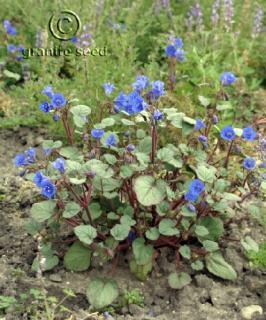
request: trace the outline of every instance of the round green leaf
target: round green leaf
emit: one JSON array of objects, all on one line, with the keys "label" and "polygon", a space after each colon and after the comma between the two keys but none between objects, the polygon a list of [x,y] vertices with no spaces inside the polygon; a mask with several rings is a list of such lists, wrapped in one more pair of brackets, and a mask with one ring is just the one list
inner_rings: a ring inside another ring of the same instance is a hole
[{"label": "round green leaf", "polygon": [[49,219],[53,215],[55,207],[56,207],[56,202],[53,200],[48,200],[42,202],[33,204],[32,208],[31,209],[31,214],[34,220],[35,220],[40,223],[41,223]]},{"label": "round green leaf", "polygon": [[154,177],[150,176],[140,176],[135,180],[134,185],[134,191],[136,192],[137,198],[140,203],[145,206],[155,205],[160,203],[164,199],[166,190],[166,183],[162,180],[156,180]]},{"label": "round green leaf", "polygon": [[79,213],[81,209],[80,205],[79,205],[75,202],[69,202],[65,207],[64,211],[63,212],[63,217],[66,218],[70,218],[74,216],[78,213]]},{"label": "round green leaf", "polygon": [[148,239],[154,241],[158,239],[160,235],[158,228],[154,227],[150,228],[149,230],[147,230],[145,234]]},{"label": "round green leaf", "polygon": [[95,228],[89,225],[81,225],[74,228],[74,232],[81,242],[85,243],[86,244],[90,245],[96,237],[97,236],[97,232]]},{"label": "round green leaf", "polygon": [[175,271],[168,276],[168,282],[171,288],[176,289],[181,289],[190,283],[192,280],[189,274],[182,272],[178,274]]},{"label": "round green leaf", "polygon": [[86,292],[87,297],[89,301],[93,308],[98,309],[100,309],[111,304],[118,296],[119,293],[117,283],[113,280],[112,280],[104,278],[97,278],[90,281],[90,282]]},{"label": "round green leaf", "polygon": [[115,240],[120,241],[125,240],[128,236],[130,230],[130,226],[126,224],[116,224],[111,230],[111,234],[114,238]]},{"label": "round green leaf", "polygon": [[76,241],[68,250],[64,257],[64,265],[68,270],[75,271],[84,271],[88,269],[90,265],[91,261],[91,257],[92,253],[90,249],[82,245],[82,243],[78,241]]},{"label": "round green leaf", "polygon": [[168,219],[164,219],[160,221],[159,226],[159,230],[160,234],[167,236],[172,236],[177,235],[179,234],[179,230],[176,227],[176,222],[174,220]]}]

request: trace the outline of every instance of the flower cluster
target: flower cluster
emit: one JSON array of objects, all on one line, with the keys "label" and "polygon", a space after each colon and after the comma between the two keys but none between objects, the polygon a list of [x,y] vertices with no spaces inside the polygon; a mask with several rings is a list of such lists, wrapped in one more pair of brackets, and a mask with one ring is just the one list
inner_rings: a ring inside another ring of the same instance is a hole
[{"label": "flower cluster", "polygon": [[41,103],[39,107],[39,109],[45,113],[47,113],[51,111],[53,111],[55,112],[53,118],[56,122],[57,121],[59,120],[59,116],[58,111],[67,104],[67,101],[62,93],[54,93],[53,90],[52,86],[49,85],[43,89],[42,93],[46,95],[49,99],[50,97],[50,102],[46,100]]},{"label": "flower cluster", "polygon": [[14,165],[18,167],[27,166],[35,162],[36,160],[36,151],[34,148],[30,148],[23,153],[18,154],[14,159]]},{"label": "flower cluster", "polygon": [[183,42],[181,38],[173,38],[171,42],[171,44],[166,47],[165,52],[168,57],[176,58],[177,61],[182,62],[185,60],[185,53],[183,49]]},{"label": "flower cluster", "polygon": [[220,0],[215,0],[212,6],[211,21],[213,26],[216,27],[218,25],[219,19],[219,15],[220,3],[221,5]]},{"label": "flower cluster", "polygon": [[145,76],[137,76],[135,81],[132,85],[134,91],[126,95],[124,92],[120,92],[118,96],[114,101],[115,107],[116,112],[123,110],[130,115],[133,115],[143,111],[147,108],[147,104],[144,99],[141,95],[141,92],[146,89],[151,85],[152,89],[146,94],[150,100],[155,100],[165,94],[164,87],[164,83],[158,80],[153,82],[150,85],[149,79]]},{"label": "flower cluster", "polygon": [[233,0],[224,0],[223,10],[224,14],[224,16],[225,28],[227,32],[231,31],[232,29],[234,14]]},{"label": "flower cluster", "polygon": [[186,23],[189,30],[190,30],[190,32],[195,25],[196,30],[202,31],[204,27],[203,20],[203,15],[201,7],[198,1],[194,6],[193,5],[188,13]]},{"label": "flower cluster", "polygon": [[53,198],[55,195],[57,190],[55,185],[49,178],[44,175],[39,171],[37,171],[34,177],[34,180],[33,180],[37,187],[41,188],[41,194],[49,199]]},{"label": "flower cluster", "polygon": [[189,185],[189,189],[185,194],[185,200],[192,202],[196,202],[201,194],[205,189],[205,185],[204,184],[201,180],[197,179],[195,179],[191,181]]},{"label": "flower cluster", "polygon": [[92,35],[93,34],[89,33],[90,26],[88,25],[84,25],[83,27],[83,31],[80,37],[75,37],[77,36],[72,37],[71,42],[78,48],[86,48],[92,45]]},{"label": "flower cluster", "polygon": [[3,26],[5,30],[8,35],[15,36],[17,33],[16,29],[9,20],[4,20],[3,25]]}]

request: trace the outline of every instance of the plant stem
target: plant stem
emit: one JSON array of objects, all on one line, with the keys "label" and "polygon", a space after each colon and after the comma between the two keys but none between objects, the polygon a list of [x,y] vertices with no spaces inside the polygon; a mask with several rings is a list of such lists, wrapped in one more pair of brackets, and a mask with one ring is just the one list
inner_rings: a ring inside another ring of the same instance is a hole
[{"label": "plant stem", "polygon": [[154,163],[156,153],[157,145],[157,131],[156,126],[154,123],[152,126],[152,146],[151,161],[153,165]]},{"label": "plant stem", "polygon": [[224,165],[226,169],[228,166],[229,158],[232,148],[234,140],[233,139],[230,143],[230,144],[227,154]]}]

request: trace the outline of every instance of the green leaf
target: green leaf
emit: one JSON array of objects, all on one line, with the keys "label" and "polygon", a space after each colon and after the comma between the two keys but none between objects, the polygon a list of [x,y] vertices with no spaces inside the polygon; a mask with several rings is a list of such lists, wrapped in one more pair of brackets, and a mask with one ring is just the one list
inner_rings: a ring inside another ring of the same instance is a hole
[{"label": "green leaf", "polygon": [[219,237],[223,234],[224,230],[223,223],[221,219],[214,217],[207,216],[209,217],[200,218],[198,221],[198,225],[204,226],[204,227],[208,229],[209,233],[209,234],[203,237],[200,238],[203,240],[207,239],[210,240],[215,241],[219,239]]},{"label": "green leaf", "polygon": [[20,74],[12,72],[6,69],[3,71],[3,73],[4,75],[9,78],[16,79],[14,80],[19,81],[21,77]]},{"label": "green leaf", "polygon": [[179,231],[176,227],[176,222],[174,220],[168,219],[164,219],[160,221],[159,226],[159,230],[160,234],[167,236],[170,236],[179,235],[180,232]]},{"label": "green leaf", "polygon": [[215,167],[210,166],[208,167],[204,165],[200,165],[196,170],[196,175],[197,173],[198,178],[204,182],[212,183],[216,178],[215,174],[217,170]]},{"label": "green leaf", "polygon": [[124,225],[132,226],[136,224],[136,221],[133,219],[128,215],[123,215],[120,220],[121,224],[126,224]]},{"label": "green leaf", "polygon": [[203,262],[201,260],[197,260],[192,263],[191,264],[192,269],[198,271],[203,270],[204,266]]},{"label": "green leaf", "polygon": [[101,192],[109,192],[113,191],[121,186],[122,182],[122,181],[115,179],[111,178],[107,179],[103,179],[96,175],[93,180],[93,185],[95,188],[96,189]]},{"label": "green leaf", "polygon": [[79,105],[72,107],[70,110],[70,112],[74,115],[78,117],[84,117],[89,115],[90,113],[91,115],[91,108],[85,105]]},{"label": "green leaf", "polygon": [[134,240],[132,245],[134,257],[136,261],[137,265],[145,265],[151,262],[152,261],[153,251],[153,247],[150,245],[146,245],[145,242],[144,238],[136,238],[138,239]]},{"label": "green leaf", "polygon": [[92,219],[95,220],[99,218],[101,216],[102,212],[100,204],[97,202],[91,202],[88,206],[89,210],[91,214]]},{"label": "green leaf", "polygon": [[[59,261],[58,257],[54,255],[50,255],[46,257],[45,256],[45,261],[42,267],[42,271],[47,271],[52,270],[57,264],[58,266]],[[37,272],[39,269],[39,262],[37,256],[33,261],[33,262],[31,267],[32,271]]]},{"label": "green leaf", "polygon": [[138,147],[137,146],[138,152],[143,153],[150,154],[150,153],[152,149],[152,139],[149,135],[148,137],[146,137],[140,141]]},{"label": "green leaf", "polygon": [[114,280],[109,279],[105,278],[97,278],[91,280],[87,289],[86,294],[88,300],[94,309],[101,309],[106,306],[110,305],[118,296],[119,292],[117,284]]},{"label": "green leaf", "polygon": [[62,142],[58,140],[57,141],[49,140],[44,140],[42,143],[42,148],[45,149],[57,149],[61,147],[62,146]]},{"label": "green leaf", "polygon": [[192,280],[189,274],[182,272],[178,274],[175,271],[168,276],[168,282],[170,287],[174,289],[181,289],[190,283]]},{"label": "green leaf", "polygon": [[232,193],[228,193],[224,192],[222,194],[223,199],[230,201],[240,201],[241,199],[242,198]]},{"label": "green leaf", "polygon": [[241,239],[241,243],[242,245],[246,251],[253,251],[258,252],[259,250],[259,245],[249,236],[247,236],[243,239]]},{"label": "green leaf", "polygon": [[207,251],[212,252],[219,250],[219,246],[218,243],[210,240],[205,240],[202,242],[203,246]]},{"label": "green leaf", "polygon": [[207,228],[203,226],[199,225],[196,225],[195,230],[196,235],[199,236],[205,236],[209,234],[209,232]]},{"label": "green leaf", "polygon": [[238,277],[234,269],[226,262],[220,252],[214,252],[212,253],[211,253],[205,257],[206,265],[208,271],[217,276],[224,279],[229,280],[234,280]]},{"label": "green leaf", "polygon": [[110,230],[111,234],[114,238],[115,240],[120,241],[125,240],[128,236],[130,230],[130,226],[126,224],[117,224]]},{"label": "green leaf", "polygon": [[82,243],[78,241],[77,241],[69,248],[64,257],[64,265],[68,270],[75,271],[84,271],[88,269],[90,265],[92,252],[90,249],[82,245]]},{"label": "green leaf", "polygon": [[75,235],[79,238],[80,241],[86,244],[90,245],[96,237],[97,236],[97,232],[95,228],[89,225],[80,225],[76,227],[75,226],[74,231]]},{"label": "green leaf", "polygon": [[157,227],[153,227],[151,228],[148,230],[147,230],[145,234],[148,239],[154,241],[158,239],[160,235],[159,231]]},{"label": "green leaf", "polygon": [[40,223],[41,223],[47,220],[53,216],[54,210],[56,206],[56,202],[53,200],[48,200],[42,202],[33,204],[32,208],[31,209],[31,214],[33,218],[33,219]]},{"label": "green leaf", "polygon": [[108,117],[110,118],[104,118],[101,122],[101,127],[104,128],[112,126],[114,126],[115,122],[115,119]]},{"label": "green leaf", "polygon": [[210,105],[210,99],[203,96],[200,96],[199,94],[198,98],[202,106],[203,105],[204,107],[208,107],[206,106]]},{"label": "green leaf", "polygon": [[71,201],[72,202],[67,203],[63,212],[63,217],[66,218],[70,218],[74,216],[81,211],[81,209],[80,205],[75,202]]},{"label": "green leaf", "polygon": [[73,160],[80,160],[82,157],[82,155],[78,149],[74,147],[70,147],[71,146],[67,147],[64,147],[59,151],[60,155],[66,158]]},{"label": "green leaf", "polygon": [[134,173],[134,170],[128,165],[122,165],[120,168],[120,176],[124,179],[131,177]]},{"label": "green leaf", "polygon": [[179,252],[181,255],[183,257],[187,259],[190,259],[191,257],[191,251],[189,246],[188,245],[184,245],[179,248]]},{"label": "green leaf", "polygon": [[108,164],[113,165],[117,162],[117,158],[113,155],[111,154],[104,154],[104,156],[103,156],[105,160]]},{"label": "green leaf", "polygon": [[134,191],[136,192],[137,198],[140,203],[145,206],[155,205],[160,203],[164,199],[166,190],[166,183],[162,180],[156,180],[154,177],[150,176],[139,176],[134,182]]},{"label": "green leaf", "polygon": [[132,126],[136,124],[132,121],[124,118],[121,119],[122,124],[126,125],[127,126]]},{"label": "green leaf", "polygon": [[106,179],[110,178],[114,175],[114,171],[113,170],[108,164],[104,163],[101,161],[96,159],[92,159],[92,160],[87,161],[85,165],[84,166],[88,172],[89,171],[95,172],[98,177]]}]

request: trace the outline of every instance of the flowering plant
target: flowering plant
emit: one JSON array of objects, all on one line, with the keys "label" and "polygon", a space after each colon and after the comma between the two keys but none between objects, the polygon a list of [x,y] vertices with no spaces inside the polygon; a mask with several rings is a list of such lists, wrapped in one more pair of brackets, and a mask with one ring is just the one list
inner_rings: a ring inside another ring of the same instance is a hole
[{"label": "flowering plant", "polygon": [[[142,281],[152,270],[153,263],[159,253],[159,249],[166,246],[172,248],[178,269],[184,263],[189,263],[192,269],[201,270],[206,266],[209,272],[228,280],[234,280],[237,276],[235,271],[223,258],[219,243],[225,232],[225,223],[234,217],[234,208],[240,208],[242,202],[251,194],[263,195],[263,180],[260,176],[260,169],[255,160],[247,154],[255,147],[257,132],[250,126],[243,129],[220,125],[216,105],[208,106],[205,119],[194,119],[175,109],[163,107],[163,101],[166,94],[163,81],[150,82],[146,76],[138,76],[132,86],[134,92],[128,93],[120,92],[114,101],[108,117],[99,119],[97,123],[90,123],[91,108],[84,105],[76,105],[77,100],[68,100],[62,93],[55,93],[50,85],[42,91],[50,100],[41,103],[40,108],[45,113],[52,114],[56,121],[62,119],[69,145],[65,146],[61,141],[45,140],[42,145],[44,153],[42,157],[37,155],[36,150],[32,148],[16,156],[15,161],[16,166],[23,167],[23,174],[40,188],[40,202],[34,204],[31,209],[32,221],[28,227],[32,234],[46,234],[43,240],[45,262],[34,260],[34,268],[41,267],[44,271],[53,268],[59,261],[50,243],[56,228],[69,226],[73,234],[69,240],[74,243],[67,249],[64,258],[65,268],[75,271],[82,271],[88,269],[95,254],[103,261],[114,260],[114,265],[121,253],[127,250],[131,252],[130,269]],[[189,274],[183,272],[169,274],[169,283],[172,288],[181,288],[191,281]],[[114,94],[115,86],[109,83],[103,86],[108,98]],[[81,137],[83,147],[79,149],[75,139]],[[163,146],[161,138],[167,136],[168,143]],[[232,77],[226,81],[228,74],[220,80],[232,83]]]}]

